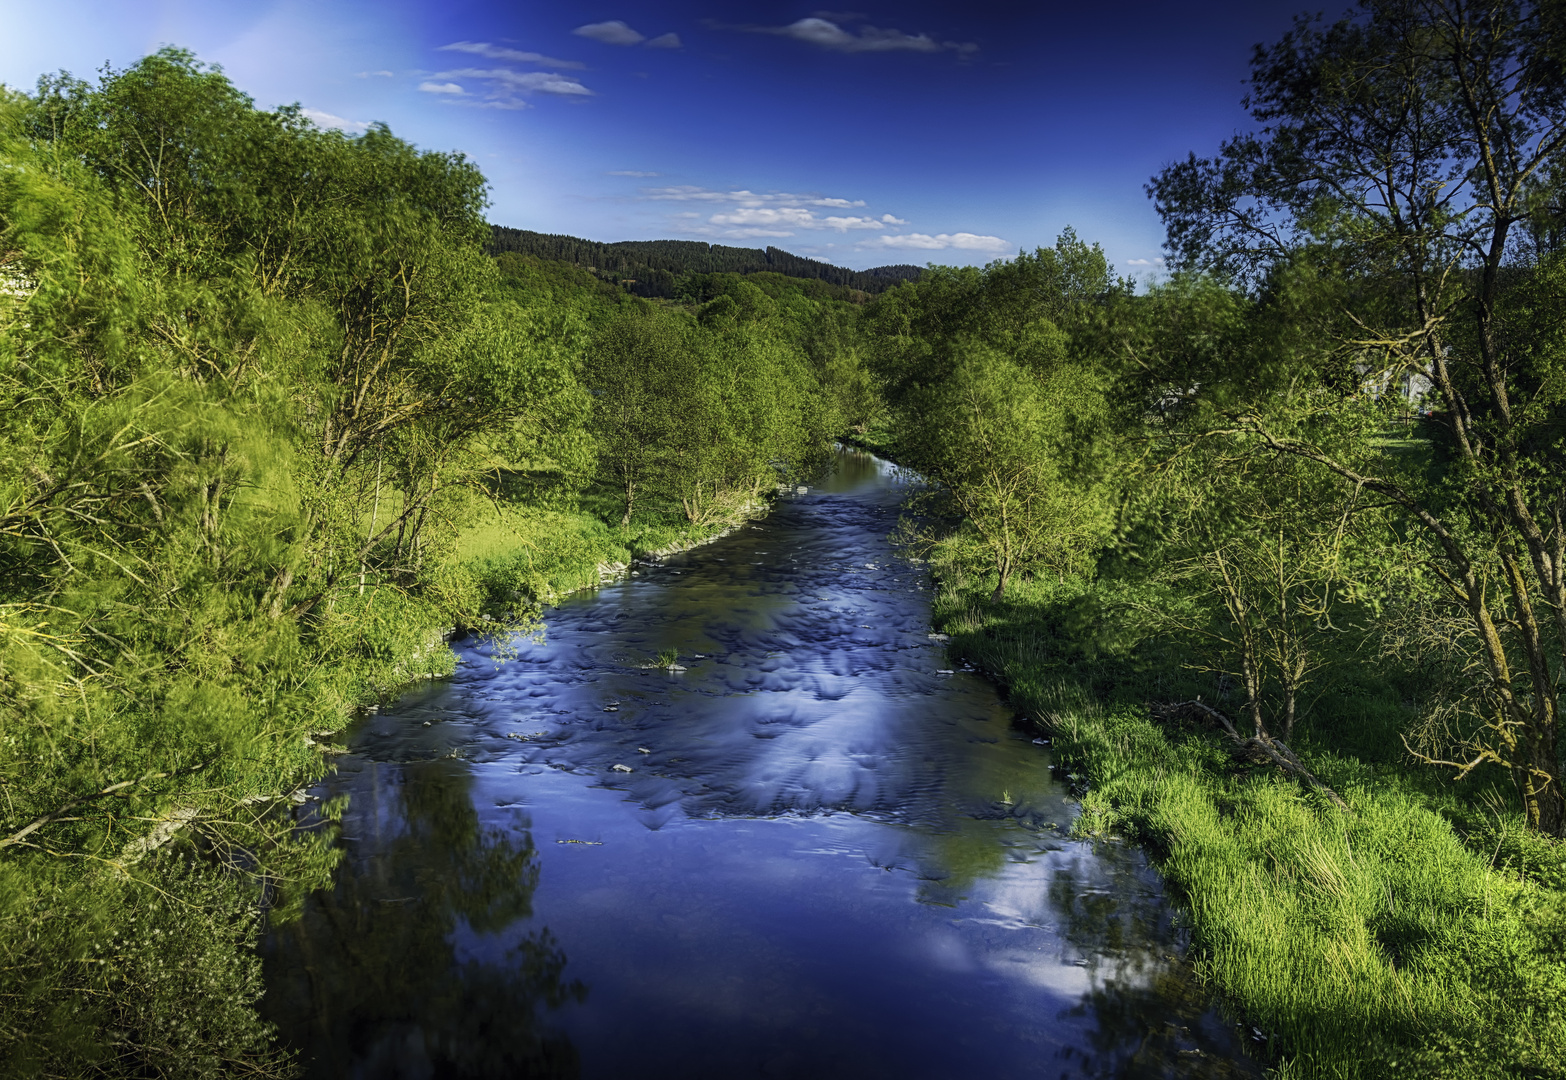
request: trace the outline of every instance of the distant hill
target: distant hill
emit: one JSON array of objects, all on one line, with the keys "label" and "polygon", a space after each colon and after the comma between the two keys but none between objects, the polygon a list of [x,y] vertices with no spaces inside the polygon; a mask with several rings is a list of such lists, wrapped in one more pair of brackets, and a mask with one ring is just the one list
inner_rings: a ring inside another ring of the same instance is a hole
[{"label": "distant hill", "polygon": [[674,296],[676,279],[688,273],[777,273],[792,277],[813,279],[869,293],[878,293],[900,282],[918,280],[923,269],[912,265],[892,265],[857,271],[802,257],[771,246],[764,249],[733,247],[694,241],[667,240],[602,243],[565,235],[548,234],[493,225],[492,254],[513,252],[545,259],[562,261],[593,270],[597,275],[620,282],[641,296]]}]

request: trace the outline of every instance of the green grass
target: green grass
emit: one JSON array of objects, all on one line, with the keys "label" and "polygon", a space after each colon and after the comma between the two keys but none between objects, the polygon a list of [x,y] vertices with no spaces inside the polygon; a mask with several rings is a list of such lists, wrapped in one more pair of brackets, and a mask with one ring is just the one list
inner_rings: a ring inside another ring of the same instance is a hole
[{"label": "green grass", "polygon": [[951,651],[990,670],[1007,686],[1014,703],[1052,733],[1057,766],[1087,778],[1078,835],[1120,836],[1145,845],[1191,918],[1195,964],[1239,1020],[1264,1032],[1267,1053],[1279,1077],[1566,1077],[1566,855],[1560,843],[1529,835],[1493,776],[1458,785],[1403,761],[1395,730],[1405,718],[1393,679],[1369,670],[1323,696],[1296,741],[1301,758],[1352,807],[1347,815],[1274,770],[1238,767],[1214,734],[1196,727],[1168,727],[1151,719],[1144,701],[1186,699],[1203,690],[1167,643],[1096,650],[1088,643],[1115,639],[1092,588],[1020,583],[999,606],[988,604],[984,585],[956,582],[938,597],[937,623],[952,636]]},{"label": "green grass", "polygon": [[479,590],[481,607],[498,618],[552,603],[565,594],[600,583],[602,569],[628,566],[634,560],[703,543],[745,519],[738,516],[701,525],[689,524],[677,505],[649,500],[639,508],[628,525],[617,524],[622,511],[616,493],[597,487],[584,493],[573,510],[547,510],[516,503],[500,503],[500,509],[459,533],[448,562]]}]

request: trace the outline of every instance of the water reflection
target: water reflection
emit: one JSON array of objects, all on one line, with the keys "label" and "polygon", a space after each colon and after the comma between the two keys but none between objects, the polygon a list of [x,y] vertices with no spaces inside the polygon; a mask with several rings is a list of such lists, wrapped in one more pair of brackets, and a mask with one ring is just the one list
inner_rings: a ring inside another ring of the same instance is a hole
[{"label": "water reflection", "polygon": [[[1257,1075],[1176,958],[1182,947],[1157,883],[1135,850],[1066,840],[1073,804],[991,686],[948,665],[928,626],[927,581],[888,548],[901,493],[881,462],[845,454],[833,479],[807,495],[783,501],[765,522],[554,610],[547,635],[502,666],[472,649],[459,676],[362,725],[331,789],[352,793],[347,862],[338,888],[272,943],[269,998],[284,1029],[326,1075],[590,1076],[953,1077]],[[673,674],[644,666],[661,649],[676,649],[686,670]]]},{"label": "water reflection", "polygon": [[273,933],[267,941],[268,993],[265,1002],[287,1043],[307,1050],[307,1075],[322,1077],[575,1077],[578,1073],[577,1054],[567,1039],[541,1025],[541,1011],[586,998],[582,984],[564,980],[566,956],[546,928],[532,929],[482,956],[462,957],[455,943],[458,932],[504,939],[506,931],[529,920],[540,871],[536,850],[523,820],[506,829],[480,824],[465,765],[450,759],[397,768],[351,758],[338,781],[356,795],[343,822],[350,853],[332,891],[312,898],[302,920]]}]

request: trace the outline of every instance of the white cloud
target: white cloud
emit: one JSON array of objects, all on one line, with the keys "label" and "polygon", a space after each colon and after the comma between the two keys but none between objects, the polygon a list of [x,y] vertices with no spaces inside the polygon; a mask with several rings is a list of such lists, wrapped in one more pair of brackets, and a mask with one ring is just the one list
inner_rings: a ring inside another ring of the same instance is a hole
[{"label": "white cloud", "polygon": [[934,235],[919,233],[880,236],[863,242],[861,247],[900,248],[923,250],[942,250],[951,249],[997,253],[1009,253],[1013,246],[1002,238],[965,232],[951,233],[943,233]]},{"label": "white cloud", "polygon": [[334,128],[350,132],[361,133],[367,130],[369,126],[368,122],[348,120],[327,112],[308,108],[304,108],[300,112],[319,127],[324,128]]},{"label": "white cloud", "polygon": [[544,66],[568,69],[584,69],[586,65],[578,61],[561,60],[534,52],[517,50],[484,42],[459,41],[439,47],[437,51],[453,51],[467,53],[491,59],[538,64]]},{"label": "white cloud", "polygon": [[856,34],[827,19],[808,17],[772,31],[788,37],[834,50],[849,52],[874,51],[907,51],[930,52],[940,51],[942,46],[925,34],[910,35],[895,29],[883,30],[867,25]]},{"label": "white cloud", "polygon": [[587,24],[574,29],[572,33],[599,41],[606,44],[626,46],[637,44],[645,40],[644,36],[619,19],[599,23]]},{"label": "white cloud", "polygon": [[747,228],[724,229],[720,231],[708,229],[696,229],[692,231],[702,235],[710,235],[733,239],[745,239],[765,237],[772,238],[787,238],[796,234],[787,230],[776,230],[761,228]]},{"label": "white cloud", "polygon": [[446,95],[463,95],[467,92],[458,84],[452,82],[438,83],[430,81],[425,81],[418,85],[418,90],[428,93]]},{"label": "white cloud", "polygon": [[569,97],[593,96],[593,92],[578,81],[575,77],[548,72],[520,72],[505,68],[484,69],[464,68],[435,74],[432,78],[464,78],[485,80],[501,91],[520,91],[545,93]]},{"label": "white cloud", "polygon": [[[897,29],[885,29],[866,24],[856,31],[843,28],[839,23],[858,17],[856,13],[819,13],[780,27],[756,26],[728,27],[751,32],[779,35],[834,51],[849,53],[903,51],[933,53],[949,50],[956,52],[960,58],[967,59],[979,51],[977,44],[935,40],[925,33],[909,34]],[[823,15],[833,15],[838,21],[828,18]]]},{"label": "white cloud", "polygon": [[[760,227],[771,229],[805,230],[834,229],[841,232],[869,229],[885,229],[885,224],[871,217],[859,216],[833,216],[819,217],[805,206],[787,207],[743,207],[714,214],[708,220],[712,225],[738,227],[742,230]],[[793,235],[792,231],[785,233],[769,231],[765,235]],[[730,235],[737,235],[737,231],[731,231]]]},{"label": "white cloud", "polygon": [[709,219],[713,224],[739,226],[762,225],[770,226],[813,227],[817,224],[813,214],[803,207],[780,208],[761,208],[745,207],[733,211],[716,213]]},{"label": "white cloud", "polygon": [[677,33],[669,32],[650,39],[646,43],[646,47],[662,49],[682,49],[683,44]]},{"label": "white cloud", "polygon": [[744,189],[729,191],[716,191],[695,186],[684,186],[643,189],[643,197],[651,200],[668,201],[729,202],[744,206],[815,206],[837,208],[857,208],[866,206],[865,201],[823,197],[818,195],[775,192],[760,194]]},{"label": "white cloud", "polygon": [[606,175],[639,178],[651,178],[660,176],[660,173],[650,171],[630,170],[611,170]]},{"label": "white cloud", "polygon": [[843,217],[835,216],[830,216],[820,220],[824,225],[841,231],[867,229],[882,229],[886,227],[883,222],[870,217],[854,216]]},{"label": "white cloud", "polygon": [[1147,259],[1134,259],[1126,260],[1126,264],[1131,266],[1146,267],[1162,267],[1165,262],[1165,258],[1159,257],[1151,260]]},{"label": "white cloud", "polygon": [[[865,201],[812,193],[782,192],[758,192],[748,189],[715,190],[693,185],[642,188],[638,198],[645,201],[693,204],[709,208],[701,213],[685,210],[670,215],[669,219],[683,234],[720,238],[788,237],[810,232],[848,232],[882,231],[908,222],[889,214],[832,213],[866,207]],[[626,169],[610,175],[639,175]]]},{"label": "white cloud", "polygon": [[389,78],[394,76],[393,72],[389,70],[378,70],[376,71],[365,71],[357,73],[357,77],[361,78],[380,77],[385,77]]}]

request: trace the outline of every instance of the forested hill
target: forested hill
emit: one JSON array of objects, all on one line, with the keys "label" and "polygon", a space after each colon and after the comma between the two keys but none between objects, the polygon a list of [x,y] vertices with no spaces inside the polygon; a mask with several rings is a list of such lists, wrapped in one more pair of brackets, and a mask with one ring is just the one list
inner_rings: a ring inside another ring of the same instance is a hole
[{"label": "forested hill", "polygon": [[548,234],[492,225],[492,254],[515,252],[540,258],[569,262],[628,285],[637,295],[669,297],[676,295],[675,279],[688,273],[740,273],[773,272],[792,277],[814,279],[874,294],[905,281],[917,281],[923,270],[913,265],[892,265],[857,271],[802,257],[768,245],[766,249],[733,247],[696,241],[664,240],[603,243],[565,235]]}]

